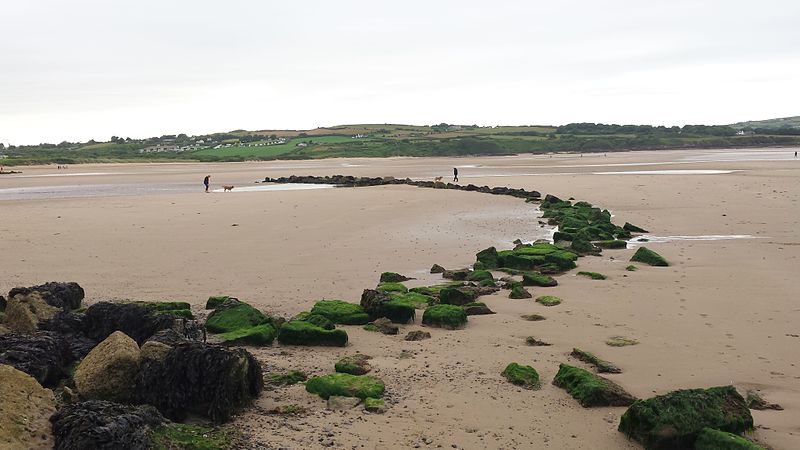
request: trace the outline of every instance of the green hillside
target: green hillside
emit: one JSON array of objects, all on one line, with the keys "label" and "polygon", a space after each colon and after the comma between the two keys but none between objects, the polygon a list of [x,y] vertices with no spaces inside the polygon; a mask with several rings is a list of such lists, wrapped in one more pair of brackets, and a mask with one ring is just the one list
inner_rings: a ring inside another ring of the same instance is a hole
[{"label": "green hillside", "polygon": [[800,116],[791,117],[763,120],[741,122],[729,125],[734,128],[745,129],[767,129],[771,130],[788,129],[796,129],[800,130]]}]

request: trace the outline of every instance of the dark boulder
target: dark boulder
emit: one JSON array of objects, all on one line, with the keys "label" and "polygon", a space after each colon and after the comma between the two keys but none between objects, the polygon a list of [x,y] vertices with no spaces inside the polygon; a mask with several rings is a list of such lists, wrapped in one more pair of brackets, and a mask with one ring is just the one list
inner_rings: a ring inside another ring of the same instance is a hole
[{"label": "dark boulder", "polygon": [[0,295],[0,311],[5,311],[7,304],[7,302],[4,296]]},{"label": "dark boulder", "polygon": [[55,450],[84,450],[88,449],[99,450],[148,450],[153,447],[151,431],[164,423],[164,417],[150,405],[132,406],[105,401],[86,401],[65,406],[50,418],[55,436]]},{"label": "dark boulder", "polygon": [[51,333],[43,332],[36,335],[9,333],[0,335],[0,364],[6,364],[28,374],[37,380],[43,387],[54,388],[66,375],[64,368],[71,362],[69,351],[64,340],[59,336]]},{"label": "dark boulder", "polygon": [[120,331],[132,338],[140,345],[158,331],[168,329],[173,327],[175,315],[159,313],[142,303],[123,303],[101,302],[89,307],[86,311],[84,319],[84,331],[87,336],[99,342],[103,340],[115,331]]},{"label": "dark boulder", "polygon": [[453,287],[454,288],[445,288],[440,291],[440,303],[459,306],[465,305],[474,301],[479,296],[472,290],[470,290],[465,287],[461,287],[457,288]]},{"label": "dark boulder", "polygon": [[407,281],[413,279],[397,273],[393,272],[383,272],[380,277],[380,283],[391,283]]},{"label": "dark boulder", "polygon": [[12,289],[9,293],[9,298],[13,298],[17,294],[27,295],[33,292],[39,292],[43,300],[49,305],[68,310],[80,308],[82,300],[84,299],[85,293],[83,289],[78,283],[72,282],[49,282],[41,285],[28,287],[17,287]]},{"label": "dark boulder", "polygon": [[430,270],[431,275],[432,274],[437,273],[443,273],[447,270],[445,268],[437,264],[433,264],[433,265]]},{"label": "dark boulder", "polygon": [[60,336],[65,343],[69,351],[69,361],[73,361],[83,359],[99,342],[89,337],[84,333],[84,315],[69,311],[60,311],[53,318],[39,322],[39,330],[48,331]]},{"label": "dark boulder", "polygon": [[360,304],[372,320],[385,317],[396,323],[407,323],[414,320],[416,311],[414,306],[400,299],[393,298],[389,293],[376,290],[365,289],[362,294]]},{"label": "dark boulder", "polygon": [[143,361],[137,376],[135,399],[140,403],[150,404],[156,407],[167,417],[173,420],[181,420],[191,413],[202,415],[217,423],[226,422],[233,413],[250,403],[260,392],[263,386],[262,370],[257,360],[248,352],[243,349],[233,349],[201,343],[190,343],[180,345],[172,349],[162,361],[150,359]]}]

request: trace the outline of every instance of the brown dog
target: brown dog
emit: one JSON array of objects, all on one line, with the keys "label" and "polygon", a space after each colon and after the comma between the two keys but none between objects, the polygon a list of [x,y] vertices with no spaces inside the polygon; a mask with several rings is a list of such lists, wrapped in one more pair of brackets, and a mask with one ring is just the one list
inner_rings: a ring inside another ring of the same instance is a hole
[{"label": "brown dog", "polygon": [[235,187],[232,185],[224,185],[223,188],[223,192],[228,191],[233,191],[231,190]]},{"label": "brown dog", "polygon": [[442,176],[439,176],[434,179],[435,182],[441,182],[443,178]]}]

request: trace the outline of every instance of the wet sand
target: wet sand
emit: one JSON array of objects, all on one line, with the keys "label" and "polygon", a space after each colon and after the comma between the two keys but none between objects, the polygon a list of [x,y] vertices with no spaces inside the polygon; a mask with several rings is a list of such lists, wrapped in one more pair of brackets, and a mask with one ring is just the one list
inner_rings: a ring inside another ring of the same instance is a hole
[{"label": "wet sand", "polygon": [[[434,262],[454,269],[474,262],[474,253],[491,245],[510,247],[512,239],[532,240],[550,233],[538,224],[536,208],[515,198],[402,186],[259,192],[202,193],[202,177],[212,173],[212,189],[227,184],[249,188],[265,176],[346,174],[430,179],[460,166],[461,183],[518,187],[589,201],[612,211],[615,223],[633,222],[656,236],[708,236],[749,235],[755,238],[711,240],[666,240],[646,244],[672,261],[673,267],[624,271],[633,250],[606,250],[601,257],[580,258],[579,269],[601,272],[610,279],[596,282],[570,273],[560,276],[558,288],[532,288],[534,295],[559,295],[565,302],[551,309],[527,300],[509,300],[504,294],[482,298],[497,315],[472,317],[466,330],[448,331],[413,325],[402,326],[399,336],[385,336],[346,326],[352,344],[345,349],[280,347],[253,350],[268,371],[298,369],[313,374],[329,373],[337,357],[359,351],[373,356],[374,373],[387,382],[389,410],[383,415],[326,411],[324,402],[297,386],[265,391],[253,408],[235,420],[256,441],[273,447],[316,448],[333,443],[333,448],[453,448],[506,448],[601,449],[640,448],[615,430],[624,408],[585,409],[550,381],[573,347],[585,349],[620,366],[625,373],[608,376],[641,398],[677,389],[733,384],[741,391],[758,388],[768,401],[780,403],[785,411],[754,411],[756,439],[777,449],[800,448],[800,370],[797,366],[800,329],[797,272],[800,249],[800,162],[788,156],[795,150],[637,152],[588,156],[328,160],[258,163],[70,166],[68,178],[54,168],[22,168],[24,174],[0,176],[0,231],[2,246],[0,290],[52,280],[79,281],[91,302],[101,299],[185,300],[201,307],[209,295],[231,293],[273,314],[290,315],[307,309],[319,298],[358,300],[363,289],[375,286],[380,272],[389,270],[419,277],[419,284],[437,281],[426,271]],[[498,373],[511,361],[535,366],[544,381],[541,391],[525,391],[506,383]],[[275,405],[304,405],[309,413],[295,418],[266,413]],[[638,346],[608,348],[603,341],[616,334],[639,340]],[[403,342],[407,330],[430,330],[433,338],[418,342]],[[526,335],[553,343],[552,347],[527,347]],[[545,322],[526,322],[520,314],[545,314]]]}]

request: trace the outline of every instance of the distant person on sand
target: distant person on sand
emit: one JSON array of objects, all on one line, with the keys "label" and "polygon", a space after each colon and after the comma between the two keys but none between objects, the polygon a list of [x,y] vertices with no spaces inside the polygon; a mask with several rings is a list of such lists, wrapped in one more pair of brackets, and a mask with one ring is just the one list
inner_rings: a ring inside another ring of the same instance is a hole
[{"label": "distant person on sand", "polygon": [[204,179],[203,184],[204,182],[205,188],[205,192],[208,193],[209,185],[210,175],[207,175]]},{"label": "distant person on sand", "polygon": [[798,153],[796,150],[794,153],[794,157],[797,158]]},{"label": "distant person on sand", "polygon": [[453,170],[454,176],[453,182],[458,182],[458,170],[459,169],[455,168]]}]

